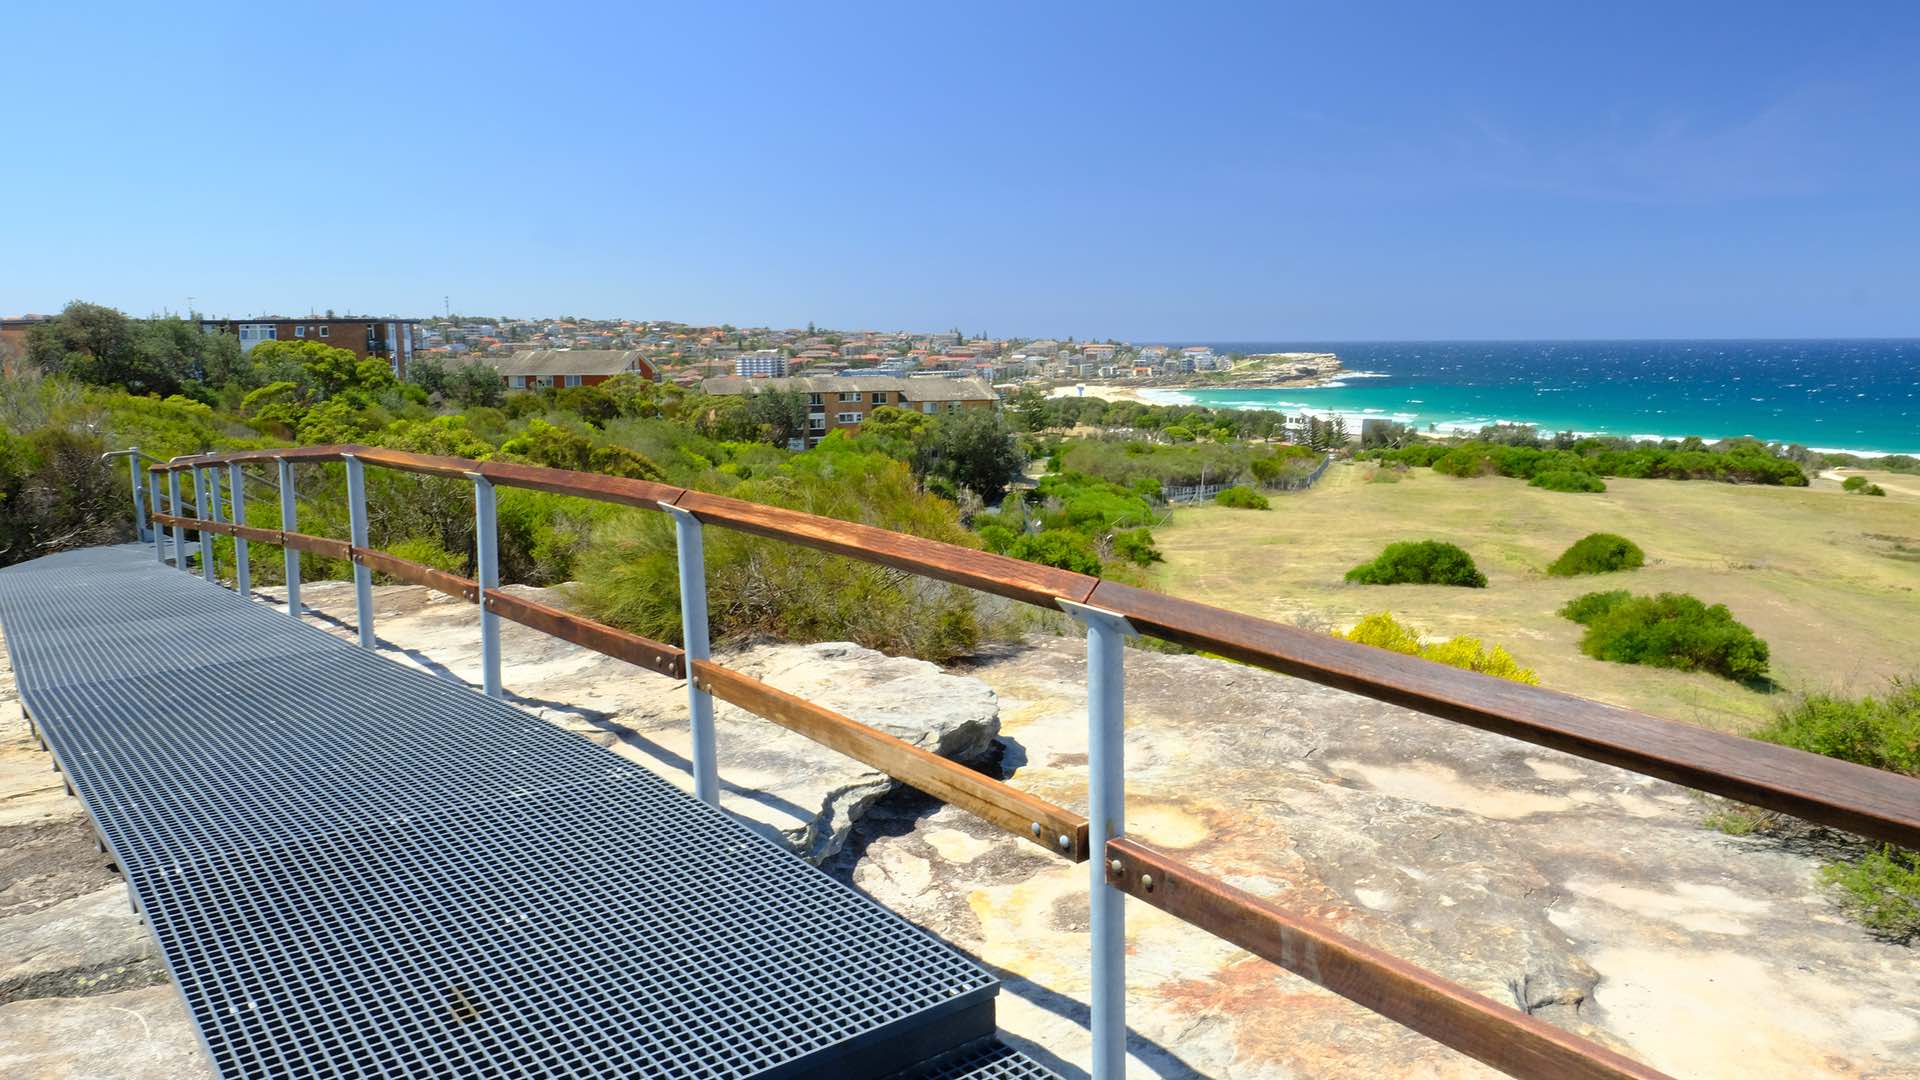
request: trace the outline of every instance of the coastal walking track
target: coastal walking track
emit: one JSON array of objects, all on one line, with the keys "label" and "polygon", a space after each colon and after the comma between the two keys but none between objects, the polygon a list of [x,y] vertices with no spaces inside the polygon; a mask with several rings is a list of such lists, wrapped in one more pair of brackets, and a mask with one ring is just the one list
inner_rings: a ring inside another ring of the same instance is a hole
[{"label": "coastal walking track", "polygon": [[395,663],[156,560],[150,547],[122,546],[57,554],[0,571],[0,625],[28,716],[124,876],[220,1077],[921,1077],[1032,1080],[1053,1075],[994,1041],[995,980],[975,963],[724,814],[594,743],[459,685]]}]

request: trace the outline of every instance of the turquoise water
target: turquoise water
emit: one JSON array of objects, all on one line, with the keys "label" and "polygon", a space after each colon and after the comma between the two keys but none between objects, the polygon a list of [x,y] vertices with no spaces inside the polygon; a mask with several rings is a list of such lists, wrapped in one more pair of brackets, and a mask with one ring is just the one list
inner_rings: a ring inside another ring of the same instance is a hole
[{"label": "turquoise water", "polygon": [[1216,352],[1336,352],[1350,372],[1327,386],[1307,389],[1148,391],[1157,400],[1330,415],[1387,418],[1441,431],[1471,430],[1493,422],[1532,423],[1546,430],[1633,436],[1726,438],[1744,436],[1829,450],[1920,453],[1920,340],[1837,340],[1829,341],[1421,342],[1210,342]]}]

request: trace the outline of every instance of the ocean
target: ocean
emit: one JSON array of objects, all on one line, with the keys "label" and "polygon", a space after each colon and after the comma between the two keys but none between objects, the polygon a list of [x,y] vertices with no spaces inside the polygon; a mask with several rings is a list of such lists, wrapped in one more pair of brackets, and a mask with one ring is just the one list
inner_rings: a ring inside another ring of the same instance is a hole
[{"label": "ocean", "polygon": [[1529,423],[1546,430],[1640,437],[1751,437],[1831,451],[1920,454],[1920,340],[1483,342],[1211,342],[1216,353],[1329,352],[1338,354],[1348,372],[1325,386],[1298,389],[1146,391],[1150,400],[1347,416],[1352,424],[1363,418],[1387,418],[1443,432],[1470,431],[1494,422]]}]

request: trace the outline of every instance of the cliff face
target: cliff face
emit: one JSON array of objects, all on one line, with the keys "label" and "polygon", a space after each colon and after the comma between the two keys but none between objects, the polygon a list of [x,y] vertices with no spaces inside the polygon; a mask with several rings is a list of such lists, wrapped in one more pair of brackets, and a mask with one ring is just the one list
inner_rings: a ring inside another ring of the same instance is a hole
[{"label": "cliff face", "polygon": [[[1237,885],[1681,1077],[1920,1077],[1920,962],[1911,949],[1876,942],[1834,912],[1813,882],[1821,845],[1729,838],[1701,827],[1704,805],[1682,789],[1236,664],[1130,650],[1127,655],[1129,832]],[[1087,872],[768,723],[723,706],[717,713],[724,806],[1000,971],[1002,1029],[1031,1054],[1071,1074],[1086,1067]],[[27,728],[0,664],[0,1076],[176,1077],[207,1075],[190,1025],[119,885]],[[1163,1077],[1446,1077],[1492,1075],[1477,1065],[1148,908],[1129,904],[1129,1015],[1135,1059]],[[1038,639],[955,673],[841,644],[757,644],[721,661],[952,757],[994,756],[1015,785],[1071,808],[1085,809],[1084,645],[1077,639]],[[511,625],[505,631],[506,683],[519,706],[595,739],[687,786],[684,685]],[[377,589],[378,630],[390,656],[466,681],[478,678],[475,609],[414,587]],[[351,587],[316,583],[307,599],[334,616],[351,616]]]}]

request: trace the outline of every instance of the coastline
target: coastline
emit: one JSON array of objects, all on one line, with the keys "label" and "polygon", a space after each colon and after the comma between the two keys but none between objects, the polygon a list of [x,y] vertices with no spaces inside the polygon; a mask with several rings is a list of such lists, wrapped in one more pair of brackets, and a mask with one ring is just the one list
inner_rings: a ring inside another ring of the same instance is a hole
[{"label": "coastline", "polygon": [[[1276,411],[1288,416],[1343,417],[1356,433],[1364,420],[1385,419],[1414,426],[1423,437],[1463,441],[1474,437],[1482,427],[1497,424],[1524,424],[1548,433],[1550,427],[1521,418],[1500,418],[1431,422],[1432,430],[1403,413],[1389,413],[1379,410],[1347,410],[1311,407],[1297,402],[1214,404],[1196,401],[1190,395],[1191,391],[1291,389],[1309,389],[1342,385],[1344,379],[1382,377],[1373,372],[1342,371],[1289,386],[1139,385],[1108,383],[1079,383],[1056,386],[1047,393],[1050,398],[1081,396],[1159,406],[1197,405],[1212,408]],[[1750,436],[1711,435],[1695,431],[1684,434],[1633,433],[1575,430],[1576,437],[1622,438],[1637,442],[1660,442],[1696,436],[1709,443]],[[1896,456],[1920,456],[1920,448],[1912,451],[1806,446],[1813,453],[1846,455],[1862,459]]]}]

